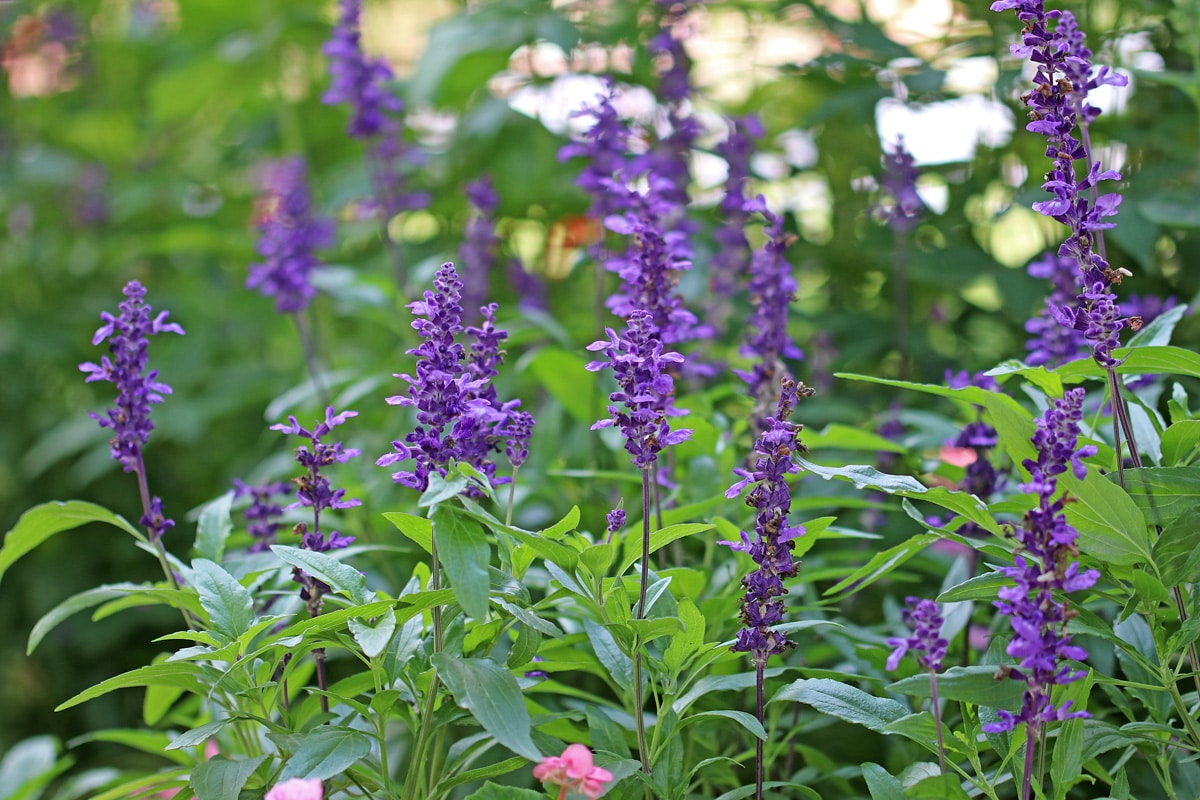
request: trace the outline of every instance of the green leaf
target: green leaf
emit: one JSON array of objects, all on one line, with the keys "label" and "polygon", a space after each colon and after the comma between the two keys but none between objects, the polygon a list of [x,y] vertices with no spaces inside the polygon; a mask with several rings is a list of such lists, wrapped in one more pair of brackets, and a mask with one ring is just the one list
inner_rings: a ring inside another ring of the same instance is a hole
[{"label": "green leaf", "polygon": [[485,534],[476,522],[466,519],[450,506],[442,505],[435,509],[432,519],[438,554],[438,561],[443,566],[460,606],[471,618],[481,621],[487,617],[490,582],[488,571],[491,553]]},{"label": "green leaf", "polygon": [[172,686],[181,688],[201,696],[206,696],[210,688],[202,678],[204,670],[196,664],[189,662],[168,662],[139,668],[108,679],[76,695],[57,707],[56,711],[64,710],[108,693],[117,689],[144,686]]},{"label": "green leaf", "polygon": [[468,478],[461,474],[454,474],[448,479],[433,470],[428,477],[428,487],[422,494],[418,502],[418,507],[423,508],[434,507],[456,496],[466,488],[469,482]]},{"label": "green leaf", "polygon": [[963,790],[959,777],[950,774],[934,775],[922,779],[908,787],[906,791],[906,797],[910,800],[969,800],[969,795]]},{"label": "green leaf", "polygon": [[201,558],[192,562],[193,578],[201,604],[214,628],[231,640],[237,639],[251,627],[254,618],[253,599],[249,591],[227,572],[214,562]]},{"label": "green leaf", "polygon": [[545,795],[533,790],[508,786],[502,786],[488,781],[478,790],[467,796],[464,800],[545,800]]},{"label": "green leaf", "polygon": [[803,437],[805,445],[811,450],[827,450],[834,449],[897,453],[902,455],[908,451],[903,445],[864,429],[832,422],[819,432],[805,430]]},{"label": "green leaf", "polygon": [[432,522],[426,518],[402,512],[387,512],[382,515],[392,523],[404,535],[424,549],[426,553],[432,553]]},{"label": "green leaf", "polygon": [[587,705],[587,720],[592,746],[597,752],[603,751],[611,753],[622,758],[628,757],[630,751],[626,738],[624,729],[613,720],[606,712],[594,705]]},{"label": "green leaf", "polygon": [[598,391],[596,373],[589,372],[584,368],[588,361],[575,352],[556,347],[544,347],[521,361],[537,379],[540,386],[551,394],[576,421],[589,425],[596,421],[596,412],[592,398]]},{"label": "green leaf", "polygon": [[794,461],[805,470],[826,480],[837,479],[850,482],[858,489],[872,489],[904,497],[932,502],[961,516],[998,535],[1002,535],[1001,529],[989,513],[985,504],[972,495],[962,492],[952,491],[940,486],[926,487],[913,477],[885,474],[868,465],[850,465],[842,467],[828,467],[816,464],[801,457],[794,457]]},{"label": "green leaf", "polygon": [[[1125,470],[1125,489],[1144,517],[1144,525],[1166,526],[1182,514],[1200,504],[1200,466],[1148,467]],[[1117,475],[1109,475],[1110,481],[1116,479]]]},{"label": "green leaf", "polygon": [[488,659],[468,659],[456,658],[445,653],[436,653],[430,658],[439,675],[450,689],[457,704],[470,712],[483,728],[501,744],[519,755],[534,761],[541,761],[542,755],[530,737],[531,722],[519,684],[511,672]]},{"label": "green leaf", "polygon": [[717,717],[732,720],[744,728],[755,737],[765,741],[767,737],[766,731],[755,716],[743,711],[724,709],[718,709],[697,713],[686,718],[681,725],[704,718]]},{"label": "green leaf", "polygon": [[362,618],[351,618],[348,622],[348,627],[355,640],[368,658],[374,658],[386,649],[397,626],[395,614],[389,611],[378,618],[373,624]]},{"label": "green leaf", "polygon": [[820,712],[882,733],[893,722],[909,714],[908,710],[897,701],[885,698],[877,698],[856,687],[829,679],[799,679],[777,692],[770,703],[792,701],[806,703]]},{"label": "green leaf", "polygon": [[8,799],[35,797],[41,793],[39,789],[56,775],[55,766],[58,759],[59,744],[54,737],[46,735],[22,740],[14,745],[0,761],[0,798]]},{"label": "green leaf", "polygon": [[[1125,347],[1114,350],[1114,357],[1125,360],[1115,371],[1121,375],[1131,374],[1137,375],[1148,374],[1183,375],[1200,378],[1200,354],[1183,348],[1171,346],[1142,346],[1133,348]],[[1067,363],[1055,370],[1064,380],[1077,382],[1085,378],[1104,378],[1107,372],[1092,359],[1088,358]]]},{"label": "green leaf", "polygon": [[146,588],[141,585],[132,583],[119,583],[117,584],[108,584],[79,593],[60,603],[40,618],[31,631],[27,646],[27,655],[31,654],[45,637],[50,632],[69,617],[80,611],[120,597],[126,596],[128,591]]},{"label": "green leaf", "polygon": [[198,746],[204,744],[226,726],[234,722],[232,718],[223,718],[205,724],[192,729],[180,735],[174,739],[165,747],[166,752]]},{"label": "green leaf", "polygon": [[1177,518],[1163,530],[1153,548],[1153,561],[1159,572],[1163,585],[1174,586],[1183,583],[1200,583],[1200,508],[1193,507]]},{"label": "green leaf", "polygon": [[584,617],[584,627],[597,657],[617,685],[626,689],[632,687],[633,665],[632,659],[622,651],[609,629],[595,622],[589,617]]},{"label": "green leaf", "polygon": [[871,794],[872,800],[906,800],[903,784],[880,765],[870,762],[861,764],[864,779]]},{"label": "green leaf", "polygon": [[79,501],[54,501],[30,508],[18,520],[15,526],[7,532],[0,550],[0,580],[12,564],[42,543],[60,532],[71,530],[92,522],[101,522],[111,525],[127,532],[140,542],[145,542],[145,537],[126,520],[103,507],[92,503]]},{"label": "green leaf", "polygon": [[201,510],[194,547],[200,556],[214,562],[220,562],[226,542],[233,529],[231,510],[234,492],[227,492],[204,506]]},{"label": "green leaf", "polygon": [[280,545],[272,545],[271,550],[285,562],[306,572],[327,584],[336,591],[346,596],[358,605],[375,602],[377,596],[375,592],[367,589],[364,576],[357,570],[324,553],[306,550]]},{"label": "green leaf", "polygon": [[1058,478],[1074,502],[1067,503],[1064,510],[1069,523],[1078,530],[1080,550],[1093,558],[1118,566],[1129,566],[1147,563],[1151,558],[1151,540],[1145,521],[1136,504],[1126,492],[1093,470],[1081,481],[1069,470]]},{"label": "green leaf", "polygon": [[218,756],[196,766],[192,771],[190,784],[198,800],[228,800],[238,797],[250,777],[266,757],[261,756],[240,760],[231,760]]},{"label": "green leaf", "polygon": [[1162,462],[1164,467],[1185,466],[1193,460],[1200,445],[1200,420],[1186,419],[1174,423],[1165,430],[1161,438]]},{"label": "green leaf", "polygon": [[[1053,800],[1066,800],[1069,789],[1081,780],[1085,739],[1085,719],[1066,719],[1058,730],[1058,737],[1053,748],[1051,769],[1050,774],[1054,776],[1053,785]],[[1069,701],[1073,710],[1085,710],[1093,682],[1093,673],[1089,671],[1083,680],[1076,681],[1063,688],[1055,703],[1060,707]]]},{"label": "green leaf", "polygon": [[884,551],[876,553],[864,566],[856,570],[823,593],[826,597],[845,591],[854,592],[871,584],[888,574],[919,553],[930,544],[941,539],[941,535],[930,533],[916,534],[906,541]]},{"label": "green leaf", "polygon": [[372,739],[363,732],[347,728],[321,726],[304,733],[299,747],[288,760],[280,776],[280,781],[293,778],[326,780],[342,773],[359,761],[367,757],[371,753]]},{"label": "green leaf", "polygon": [[1013,582],[1001,572],[992,571],[974,577],[946,590],[937,596],[936,601],[940,603],[980,600],[995,601],[997,589]]},{"label": "green leaf", "polygon": [[[938,691],[941,699],[970,703],[976,705],[1015,711],[1021,708],[1024,688],[1024,684],[1014,680],[996,680],[997,667],[982,665],[966,667],[952,667],[939,674],[937,680]],[[928,673],[920,673],[893,683],[886,687],[888,691],[918,697],[930,697],[930,679]]]}]

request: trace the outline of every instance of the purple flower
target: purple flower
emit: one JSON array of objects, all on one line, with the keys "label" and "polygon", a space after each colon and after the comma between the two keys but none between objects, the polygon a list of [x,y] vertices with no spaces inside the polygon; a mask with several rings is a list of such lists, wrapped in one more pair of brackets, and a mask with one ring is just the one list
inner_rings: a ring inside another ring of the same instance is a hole
[{"label": "purple flower", "polygon": [[321,99],[327,105],[347,103],[351,108],[351,118],[346,132],[352,137],[364,139],[390,132],[394,123],[388,115],[399,114],[403,109],[403,104],[391,91],[389,85],[394,79],[391,69],[382,58],[367,58],[361,47],[360,21],[362,0],[339,0],[340,17],[331,38],[321,50],[328,57],[331,85]]},{"label": "purple flower", "polygon": [[626,523],[626,513],[623,508],[619,507],[613,509],[607,513],[606,518],[607,541],[611,541],[612,537],[622,529]]},{"label": "purple flower", "polygon": [[[1066,225],[1071,231],[1057,253],[1073,260],[1078,268],[1079,288],[1077,306],[1051,306],[1050,311],[1061,325],[1079,333],[1090,343],[1096,363],[1108,370],[1121,364],[1111,353],[1119,344],[1119,333],[1125,323],[1109,286],[1120,282],[1123,272],[1111,268],[1104,255],[1103,231],[1116,225],[1106,218],[1115,216],[1122,197],[1117,193],[1099,194],[1098,183],[1121,178],[1116,171],[1102,170],[1099,162],[1092,160],[1088,126],[1100,111],[1086,102],[1087,92],[1100,85],[1124,86],[1128,79],[1103,67],[1094,72],[1084,40],[1071,12],[1044,9],[1043,0],[998,0],[991,5],[993,12],[1014,9],[1025,26],[1021,42],[1009,47],[1014,56],[1027,57],[1037,65],[1034,90],[1023,96],[1032,118],[1026,129],[1047,137],[1046,153],[1054,162],[1042,186],[1053,198],[1033,204],[1033,209]],[[1074,161],[1083,160],[1083,178],[1078,176]],[[1047,23],[1056,20],[1052,31]]]},{"label": "purple flower", "polygon": [[[360,454],[360,449],[344,448],[340,442],[328,443],[323,441],[334,428],[358,414],[352,410],[335,415],[333,408],[328,407],[323,420],[318,422],[311,430],[302,428],[294,416],[289,416],[289,424],[272,425],[271,429],[290,435],[296,435],[309,440],[310,445],[301,445],[296,452],[296,460],[305,469],[305,473],[294,479],[298,499],[284,509],[312,508],[313,522],[311,528],[300,522],[295,528],[295,532],[302,537],[302,549],[318,552],[326,552],[347,547],[354,541],[354,537],[340,535],[336,530],[327,534],[321,530],[321,515],[324,510],[352,508],[361,505],[361,500],[345,498],[346,489],[334,489],[321,470],[335,463],[344,463]],[[301,586],[301,596],[308,604],[310,615],[315,616],[320,612],[321,597],[330,591],[329,586],[295,567],[292,576]]]},{"label": "purple flower", "polygon": [[417,425],[403,440],[392,441],[393,451],[380,457],[375,464],[385,466],[412,459],[416,467],[392,473],[393,481],[424,492],[432,472],[445,476],[451,459],[465,461],[488,476],[496,486],[509,480],[495,477],[495,464],[488,457],[502,437],[499,430],[514,410],[518,402],[500,403],[490,382],[503,358],[498,345],[508,334],[494,327],[495,304],[479,309],[483,318],[482,327],[468,329],[475,339],[469,360],[457,336],[462,330],[461,282],[452,263],[445,263],[434,278],[434,290],[424,292],[424,299],[408,305],[418,319],[412,323],[423,342],[406,353],[416,356],[415,376],[401,373],[395,376],[409,382],[408,393],[387,398],[387,404],[414,407]]},{"label": "purple flower", "polygon": [[1054,309],[1062,308],[1073,314],[1078,307],[1078,283],[1076,265],[1073,259],[1046,252],[1041,259],[1030,263],[1026,270],[1030,276],[1050,280],[1052,289],[1045,306],[1036,316],[1025,323],[1025,331],[1034,337],[1027,342],[1028,355],[1026,362],[1032,366],[1044,365],[1055,367],[1079,357],[1086,341],[1080,332],[1059,322]]},{"label": "purple flower", "polygon": [[161,500],[150,496],[147,489],[142,449],[154,427],[150,419],[150,405],[163,402],[164,396],[172,393],[171,387],[157,380],[158,370],[146,371],[148,360],[148,336],[164,332],[185,334],[179,325],[167,322],[168,312],[163,311],[151,319],[152,308],[144,303],[145,289],[138,281],[131,281],[124,288],[125,301],[120,304],[120,316],[114,317],[105,311],[100,316],[104,323],[93,336],[92,345],[98,345],[108,339],[110,355],[103,355],[100,363],[86,362],[79,365],[80,370],[88,374],[85,382],[110,381],[118,388],[115,404],[104,416],[94,413],[88,414],[104,428],[112,429],[114,436],[110,441],[111,456],[123,465],[124,471],[137,473],[143,503],[142,524],[146,526],[151,541],[156,541],[175,524],[163,515]]},{"label": "purple flower", "polygon": [[528,456],[528,445],[535,423],[533,416],[527,412],[518,411],[509,415],[507,420],[500,432],[506,439],[506,456],[514,469],[518,468],[524,463]]},{"label": "purple flower", "polygon": [[783,218],[770,212],[763,196],[747,203],[747,211],[762,213],[767,223],[766,232],[768,238],[762,249],[754,253],[750,268],[749,292],[753,310],[747,326],[747,340],[739,352],[756,360],[750,371],[734,370],[749,385],[751,395],[756,401],[754,417],[762,427],[775,400],[774,391],[780,380],[787,372],[783,359],[801,359],[805,356],[788,333],[787,327],[790,303],[797,288],[791,266],[784,253],[795,237],[783,231]]},{"label": "purple flower", "polygon": [[698,3],[693,0],[682,2],[661,2],[657,4],[664,12],[660,20],[660,31],[648,44],[649,53],[667,66],[660,74],[658,89],[659,100],[665,105],[670,133],[642,159],[646,170],[659,175],[669,184],[661,191],[665,199],[682,211],[689,203],[690,163],[691,150],[702,130],[698,120],[689,112],[688,103],[691,92],[690,77],[692,62],[684,44],[686,33],[686,18],[692,7]]},{"label": "purple flower", "polygon": [[791,497],[786,477],[801,470],[792,457],[806,450],[799,438],[803,425],[787,421],[798,399],[812,395],[812,390],[786,376],[781,382],[781,391],[776,414],[768,419],[755,444],[756,462],[753,470],[735,469],[741,479],[725,492],[727,498],[737,497],[747,485],[754,484],[745,503],[756,510],[756,536],[753,541],[745,531],[741,532],[742,544],[720,542],[749,554],[760,567],[741,581],[746,593],[740,602],[743,626],[732,649],[736,652],[749,652],[756,667],[764,665],[772,654],[781,654],[796,644],[771,628],[783,620],[785,607],[781,597],[787,593],[783,580],[796,574],[798,569],[792,557],[793,540],[805,533],[804,527],[788,525]]},{"label": "purple flower", "polygon": [[901,615],[904,623],[914,635],[906,638],[889,638],[886,643],[894,649],[887,660],[886,667],[889,671],[895,671],[906,652],[913,652],[921,669],[939,672],[948,647],[948,641],[941,637],[941,629],[944,622],[939,605],[934,601],[911,596],[906,598],[906,606]]},{"label": "purple flower", "polygon": [[730,120],[732,129],[728,137],[717,146],[717,152],[727,161],[728,169],[724,195],[719,207],[723,222],[713,233],[717,249],[711,260],[708,304],[710,318],[715,318],[718,328],[729,314],[730,298],[737,289],[741,279],[749,269],[751,249],[745,233],[745,226],[750,214],[746,207],[747,202],[746,191],[750,179],[749,160],[755,148],[755,142],[764,136],[764,129],[755,115]]},{"label": "purple flower", "polygon": [[588,216],[601,220],[613,214],[623,212],[629,204],[630,194],[625,186],[631,132],[614,107],[615,87],[610,81],[607,93],[598,96],[596,106],[585,106],[576,116],[591,116],[595,121],[581,140],[567,144],[559,150],[558,159],[563,162],[578,156],[586,160],[575,182],[593,199]]},{"label": "purple flower", "polygon": [[1038,459],[1023,462],[1031,479],[1020,487],[1023,493],[1037,495],[1038,507],[1028,512],[1014,534],[1017,540],[1015,566],[1000,570],[1016,584],[1001,589],[995,606],[1010,619],[1014,636],[1006,652],[1018,662],[1001,670],[1001,677],[1012,677],[1026,684],[1022,708],[1017,715],[1000,710],[1000,721],[983,726],[986,732],[1008,731],[1021,721],[1034,730],[1049,721],[1088,716],[1084,711],[1068,711],[1069,703],[1056,708],[1049,699],[1053,685],[1072,682],[1085,675],[1062,663],[1066,660],[1082,660],[1087,652],[1072,643],[1065,626],[1071,615],[1066,600],[1056,595],[1091,587],[1100,575],[1094,569],[1082,573],[1076,560],[1078,533],[1067,522],[1063,513],[1064,497],[1055,498],[1058,477],[1069,469],[1081,480],[1087,472],[1081,459],[1096,454],[1096,446],[1077,446],[1085,390],[1078,388],[1067,391],[1038,421],[1033,440]]},{"label": "purple flower", "polygon": [[687,440],[693,432],[689,429],[670,430],[666,417],[686,414],[673,406],[674,380],[669,371],[669,364],[683,362],[683,356],[674,352],[663,352],[663,341],[656,336],[650,311],[638,309],[632,312],[622,336],[618,336],[611,328],[607,329],[608,341],[597,341],[586,348],[591,351],[603,351],[608,360],[588,363],[585,368],[594,372],[611,367],[620,389],[610,394],[610,418],[598,421],[591,429],[618,426],[626,440],[625,448],[639,469],[648,469],[665,447]]},{"label": "purple flower", "polygon": [[283,512],[283,506],[274,500],[277,496],[290,494],[290,488],[283,482],[268,482],[258,485],[247,484],[238,479],[234,479],[234,498],[251,498],[251,503],[243,513],[247,526],[247,531],[254,540],[248,552],[262,552],[268,549],[281,525],[280,518]]},{"label": "purple flower", "polygon": [[262,169],[261,180],[263,195],[260,201],[258,253],[265,261],[251,265],[246,283],[248,289],[257,288],[263,295],[275,298],[277,312],[294,313],[304,310],[317,293],[310,281],[311,272],[321,263],[313,251],[328,246],[333,242],[334,229],[331,221],[313,216],[304,159],[297,157],[270,162]]},{"label": "purple flower", "polygon": [[902,136],[892,143],[890,150],[885,146],[883,155],[884,175],[882,181],[883,195],[874,209],[875,215],[898,233],[907,233],[915,227],[925,207],[916,189],[916,181],[919,174],[913,157],[907,149]]},{"label": "purple flower", "polygon": [[495,231],[494,213],[498,205],[498,199],[489,176],[485,176],[466,186],[466,193],[472,212],[464,228],[464,238],[459,253],[459,265],[462,271],[464,308],[472,310],[487,302],[489,275],[495,264],[500,240]]}]

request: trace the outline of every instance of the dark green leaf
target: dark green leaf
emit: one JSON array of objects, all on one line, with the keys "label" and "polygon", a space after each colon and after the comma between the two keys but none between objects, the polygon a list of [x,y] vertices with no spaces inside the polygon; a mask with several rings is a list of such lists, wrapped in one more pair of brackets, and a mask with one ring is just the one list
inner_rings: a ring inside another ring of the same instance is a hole
[{"label": "dark green leaf", "polygon": [[481,621],[486,619],[488,609],[490,548],[485,535],[477,523],[464,517],[447,504],[435,508],[432,520],[439,561],[445,571],[460,606],[471,618]]},{"label": "dark green leaf", "polygon": [[1163,529],[1153,549],[1153,562],[1158,569],[1163,583],[1167,586],[1174,586],[1183,583],[1200,583],[1200,508],[1192,507]]},{"label": "dark green leaf", "polygon": [[[938,692],[942,699],[971,703],[977,705],[1014,711],[1019,710],[1022,704],[1024,685],[1016,680],[998,680],[996,666],[951,667],[938,675]],[[930,697],[931,686],[928,674],[918,674],[891,684],[886,688],[890,691],[917,697]]]},{"label": "dark green leaf", "polygon": [[796,701],[810,705],[819,712],[856,724],[861,725],[878,732],[883,732],[889,724],[907,715],[909,711],[897,701],[875,697],[853,686],[830,679],[800,679],[778,691],[770,702]]},{"label": "dark green leaf", "polygon": [[288,760],[279,779],[286,780],[293,778],[326,780],[342,773],[359,761],[367,757],[371,751],[371,738],[361,731],[322,725],[304,734],[299,747]]},{"label": "dark green leaf", "polygon": [[18,520],[15,526],[7,532],[0,550],[0,580],[12,564],[46,540],[61,532],[74,529],[92,522],[103,522],[125,531],[141,542],[145,541],[144,536],[125,519],[96,504],[79,501],[54,501],[30,508]]},{"label": "dark green leaf", "polygon": [[[1133,348],[1125,347],[1114,350],[1114,357],[1125,360],[1116,370],[1118,374],[1146,374],[1185,375],[1200,378],[1200,355],[1190,350],[1172,346],[1143,346]],[[1066,381],[1077,381],[1087,378],[1103,378],[1107,374],[1093,359],[1087,358],[1068,363],[1054,370]]]},{"label": "dark green leaf", "polygon": [[1147,563],[1151,558],[1151,542],[1146,523],[1136,504],[1126,492],[1093,470],[1081,482],[1069,471],[1059,477],[1060,482],[1074,501],[1067,504],[1064,510],[1068,520],[1079,532],[1080,551],[1093,558],[1116,566],[1129,566]]},{"label": "dark green leaf", "polygon": [[864,779],[871,794],[872,800],[906,800],[903,784],[880,765],[868,762],[861,765]]},{"label": "dark green leaf", "polygon": [[1185,466],[1193,460],[1200,445],[1200,420],[1186,419],[1174,423],[1165,430],[1161,438],[1162,462],[1164,467]]},{"label": "dark green leaf", "polygon": [[[1166,526],[1183,513],[1200,505],[1200,466],[1184,466],[1180,467],[1148,467],[1125,470],[1126,491],[1144,516],[1143,527],[1150,525]],[[1117,475],[1109,475],[1110,480],[1115,480]]]},{"label": "dark green leaf", "polygon": [[456,658],[445,653],[435,653],[431,659],[439,675],[450,689],[457,704],[470,712],[483,728],[501,744],[519,755],[534,761],[541,761],[542,755],[530,737],[530,717],[517,680],[509,671],[489,659],[468,659]]},{"label": "dark green leaf", "polygon": [[202,678],[203,670],[196,664],[188,662],[170,662],[142,667],[106,680],[76,695],[57,707],[56,711],[70,708],[118,689],[131,687],[161,685],[178,687],[204,697],[209,689]]},{"label": "dark green leaf", "polygon": [[863,588],[882,578],[919,553],[932,543],[943,538],[937,534],[927,533],[914,536],[906,541],[887,550],[877,553],[864,565],[824,592],[826,596],[832,595],[847,591],[852,592]]},{"label": "dark green leaf", "polygon": [[242,760],[232,760],[218,756],[199,765],[192,771],[190,784],[198,800],[228,800],[238,797],[250,777],[266,757],[260,756]]},{"label": "dark green leaf", "polygon": [[522,361],[537,379],[541,387],[548,391],[577,422],[590,425],[596,421],[592,398],[598,391],[596,373],[589,372],[584,368],[588,360],[571,351],[556,347],[544,347]]},{"label": "dark green leaf", "polygon": [[101,586],[82,592],[63,601],[40,618],[31,631],[27,646],[27,655],[32,653],[48,633],[66,619],[78,612],[113,599],[125,596],[129,591],[145,588],[138,584],[128,583],[120,583]]},{"label": "dark green leaf", "polygon": [[545,795],[530,789],[519,788],[510,786],[502,786],[488,781],[478,790],[467,796],[464,800],[545,800]]},{"label": "dark green leaf", "polygon": [[[652,554],[673,541],[696,534],[712,530],[714,526],[710,524],[687,523],[670,525],[660,530],[652,532],[650,537],[649,552]],[[632,530],[627,535],[625,542],[625,552],[623,561],[617,573],[622,574],[641,558],[642,548],[642,542],[640,532],[635,536]]]}]

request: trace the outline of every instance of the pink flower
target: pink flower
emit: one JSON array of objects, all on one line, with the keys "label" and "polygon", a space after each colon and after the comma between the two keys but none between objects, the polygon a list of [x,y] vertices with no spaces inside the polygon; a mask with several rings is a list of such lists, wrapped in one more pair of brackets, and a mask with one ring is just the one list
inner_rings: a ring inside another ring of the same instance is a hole
[{"label": "pink flower", "polygon": [[595,800],[604,793],[604,784],[613,780],[613,773],[594,765],[593,754],[586,746],[579,744],[571,744],[563,752],[561,756],[547,756],[533,770],[533,776],[542,783],[564,787],[559,799],[565,798],[567,789],[572,789],[581,793],[589,800]]},{"label": "pink flower", "polygon": [[308,780],[298,779],[290,779],[278,784],[267,793],[264,800],[323,800],[323,790],[322,781],[315,779]]}]

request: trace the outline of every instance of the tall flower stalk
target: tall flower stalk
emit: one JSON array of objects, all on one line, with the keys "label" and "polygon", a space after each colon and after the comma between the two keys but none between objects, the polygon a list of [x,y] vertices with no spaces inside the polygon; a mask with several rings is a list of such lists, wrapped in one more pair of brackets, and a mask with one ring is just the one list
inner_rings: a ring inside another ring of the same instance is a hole
[{"label": "tall flower stalk", "polygon": [[[360,454],[360,449],[342,447],[340,442],[327,443],[323,440],[337,427],[358,414],[348,410],[335,415],[333,407],[327,407],[324,419],[309,429],[303,428],[293,415],[288,417],[288,424],[271,425],[271,430],[308,439],[309,444],[297,447],[296,460],[306,471],[295,479],[297,500],[284,509],[310,508],[312,512],[312,526],[304,522],[296,524],[294,532],[302,537],[302,549],[317,552],[327,552],[349,546],[355,539],[332,530],[328,534],[320,528],[322,511],[352,508],[361,505],[361,500],[345,498],[346,489],[334,489],[322,470],[336,463],[344,463]],[[297,567],[293,567],[293,578],[301,587],[301,596],[311,617],[320,616],[324,597],[331,590],[328,585]],[[329,711],[328,697],[325,693],[328,688],[325,666],[325,648],[313,649],[319,688],[322,692],[320,700],[323,713]]]},{"label": "tall flower stalk", "polygon": [[[642,552],[639,596],[636,612],[636,619],[644,619],[648,580],[651,498],[651,471],[663,449],[689,439],[692,433],[690,429],[671,430],[667,418],[686,414],[673,405],[674,381],[669,366],[684,361],[680,354],[663,350],[663,343],[656,330],[651,312],[643,308],[631,312],[625,329],[619,337],[611,328],[606,329],[607,339],[590,344],[587,350],[603,352],[607,359],[586,364],[588,371],[612,369],[619,388],[610,394],[609,417],[596,422],[591,428],[619,427],[625,441],[625,447],[642,476]],[[649,749],[646,741],[641,681],[642,651],[640,636],[634,643],[634,711],[640,756],[644,772],[650,773]]]},{"label": "tall flower stalk", "polygon": [[[788,421],[798,400],[812,395],[814,391],[789,377],[783,377],[776,415],[767,418],[755,445],[756,462],[752,470],[739,468],[734,471],[741,478],[725,492],[727,498],[737,497],[748,485],[754,485],[744,502],[756,511],[754,540],[743,530],[740,543],[722,542],[733,549],[749,554],[759,568],[743,579],[742,585],[746,592],[740,603],[743,626],[731,650],[750,654],[756,677],[756,716],[761,725],[764,721],[764,671],[770,656],[783,654],[796,646],[786,635],[772,629],[784,619],[785,606],[782,597],[787,591],[784,580],[797,574],[797,566],[792,556],[794,540],[806,532],[803,526],[789,524],[788,517],[791,506],[791,493],[786,477],[801,470],[793,458],[807,450],[799,438],[803,425]],[[764,742],[759,738],[756,742],[756,800],[762,800],[765,775]]]},{"label": "tall flower stalk", "polygon": [[896,318],[896,346],[901,359],[900,372],[902,378],[906,378],[910,372],[912,358],[909,332],[911,311],[908,292],[907,255],[910,236],[926,207],[916,190],[916,181],[919,175],[914,158],[905,145],[903,137],[899,137],[889,146],[885,146],[882,159],[884,168],[882,183],[882,197],[874,210],[877,217],[886,223],[893,232],[893,296]]},{"label": "tall flower stalk", "polygon": [[1063,511],[1066,500],[1058,491],[1058,476],[1070,469],[1079,480],[1087,474],[1082,459],[1096,454],[1096,446],[1078,446],[1084,389],[1070,389],[1039,418],[1032,440],[1037,452],[1036,460],[1028,459],[1023,464],[1030,474],[1030,481],[1020,486],[1022,492],[1036,496],[1038,505],[1026,514],[1013,534],[1016,539],[1015,565],[1001,570],[1015,585],[1002,588],[995,606],[1010,619],[1014,637],[1005,651],[1016,660],[1016,666],[1003,666],[998,677],[1012,678],[1025,683],[1022,707],[1017,715],[1000,709],[998,722],[984,725],[985,732],[1006,732],[1023,722],[1026,727],[1025,756],[1021,799],[1028,800],[1033,796],[1034,755],[1039,736],[1050,722],[1088,716],[1087,712],[1071,710],[1071,701],[1055,707],[1050,696],[1052,687],[1080,679],[1086,672],[1073,669],[1066,661],[1086,659],[1087,653],[1066,632],[1067,622],[1073,615],[1063,594],[1093,587],[1100,574],[1094,570],[1081,571],[1078,562],[1077,531],[1068,523]]},{"label": "tall flower stalk", "polygon": [[[147,290],[136,280],[125,284],[119,317],[103,311],[101,318],[104,324],[93,334],[92,345],[109,342],[109,354],[102,356],[100,363],[84,362],[78,368],[87,375],[85,382],[108,381],[115,385],[118,393],[113,406],[104,415],[89,413],[101,426],[113,432],[110,447],[112,457],[121,464],[124,471],[135,473],[143,512],[139,522],[146,530],[150,544],[154,547],[165,575],[173,587],[178,588],[178,581],[170,565],[161,537],[176,524],[164,514],[162,499],[151,494],[142,451],[154,426],[150,419],[151,405],[163,402],[164,396],[172,393],[171,387],[158,380],[158,370],[147,371],[149,336],[161,333],[185,334],[177,323],[166,322],[169,312],[162,311],[152,318],[152,308],[143,301]],[[191,625],[190,616],[184,611],[185,620]]]}]

